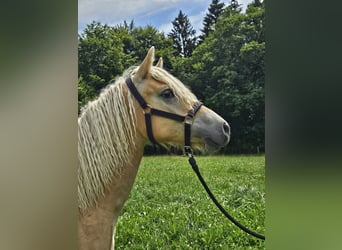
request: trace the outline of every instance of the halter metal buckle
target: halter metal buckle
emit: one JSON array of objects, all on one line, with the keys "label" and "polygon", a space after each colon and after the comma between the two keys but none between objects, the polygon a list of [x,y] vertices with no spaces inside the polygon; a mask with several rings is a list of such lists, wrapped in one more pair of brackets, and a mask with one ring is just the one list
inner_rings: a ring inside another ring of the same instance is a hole
[{"label": "halter metal buckle", "polygon": [[184,150],[185,154],[189,157],[192,157],[193,155],[193,151],[191,146],[184,146]]},{"label": "halter metal buckle", "polygon": [[194,120],[193,116],[192,116],[188,114],[187,114],[184,119],[184,123],[186,123],[192,125]]},{"label": "halter metal buckle", "polygon": [[146,108],[143,109],[143,114],[151,114],[152,107],[149,103],[148,105],[147,103]]}]

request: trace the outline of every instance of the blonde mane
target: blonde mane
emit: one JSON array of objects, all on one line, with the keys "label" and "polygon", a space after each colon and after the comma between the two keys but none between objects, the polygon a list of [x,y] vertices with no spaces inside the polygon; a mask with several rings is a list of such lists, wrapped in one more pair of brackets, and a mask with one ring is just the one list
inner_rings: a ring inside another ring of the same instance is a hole
[{"label": "blonde mane", "polygon": [[127,73],[126,74],[107,86],[96,100],[88,103],[78,119],[78,156],[79,160],[78,177],[78,205],[82,212],[96,204],[99,198],[104,195],[106,186],[111,182],[113,175],[118,174],[121,168],[127,160],[128,156],[134,148],[136,116],[133,100],[126,88],[125,81]]},{"label": "blonde mane", "polygon": [[[90,102],[82,109],[81,114],[78,120],[78,156],[79,160],[78,179],[78,206],[82,212],[97,204],[98,199],[104,196],[105,190],[107,186],[111,182],[113,175],[119,174],[120,168],[124,166],[129,156],[134,149],[135,134],[136,128],[136,117],[134,105],[135,99],[127,89],[125,79],[136,72],[138,68],[133,66],[113,83],[109,84],[95,101]],[[197,100],[194,94],[177,79],[166,71],[158,67],[152,67],[150,74],[156,80],[168,84],[180,101],[190,108]]]}]

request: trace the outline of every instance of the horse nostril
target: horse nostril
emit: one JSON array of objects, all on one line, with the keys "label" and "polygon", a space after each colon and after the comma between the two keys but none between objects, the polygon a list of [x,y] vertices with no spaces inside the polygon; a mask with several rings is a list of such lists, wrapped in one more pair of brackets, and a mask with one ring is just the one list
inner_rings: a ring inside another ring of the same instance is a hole
[{"label": "horse nostril", "polygon": [[226,134],[230,134],[230,127],[228,123],[226,122],[224,122],[223,125],[223,129]]}]

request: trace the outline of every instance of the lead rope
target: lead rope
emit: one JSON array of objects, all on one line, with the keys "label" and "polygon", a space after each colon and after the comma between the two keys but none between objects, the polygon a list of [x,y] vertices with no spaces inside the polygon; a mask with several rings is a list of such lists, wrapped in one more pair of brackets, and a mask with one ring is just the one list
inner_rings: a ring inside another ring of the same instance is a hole
[{"label": "lead rope", "polygon": [[198,166],[194,157],[192,153],[186,154],[189,158],[189,162],[197,176],[202,185],[214,203],[227,218],[238,227],[245,232],[253,236],[262,240],[265,240],[265,236],[255,232],[249,229],[240,223],[224,209],[221,205],[217,200],[207,185],[200,172]]}]

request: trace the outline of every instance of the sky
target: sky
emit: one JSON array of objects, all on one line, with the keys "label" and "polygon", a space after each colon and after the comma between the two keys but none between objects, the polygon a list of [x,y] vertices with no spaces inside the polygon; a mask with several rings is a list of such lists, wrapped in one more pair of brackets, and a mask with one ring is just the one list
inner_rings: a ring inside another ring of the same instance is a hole
[{"label": "sky", "polygon": [[[150,25],[167,34],[171,31],[172,26],[171,22],[177,17],[180,9],[189,18],[192,25],[196,31],[196,34],[199,35],[203,20],[204,17],[212,0],[78,0],[78,33],[82,33],[87,24],[91,23],[93,21],[97,21],[103,24],[107,24],[111,26],[122,23],[125,19],[129,24],[133,19],[135,26],[143,26]],[[252,0],[238,0],[239,3],[244,11],[248,3],[252,2]],[[230,0],[220,0],[227,5],[230,3]]]}]

